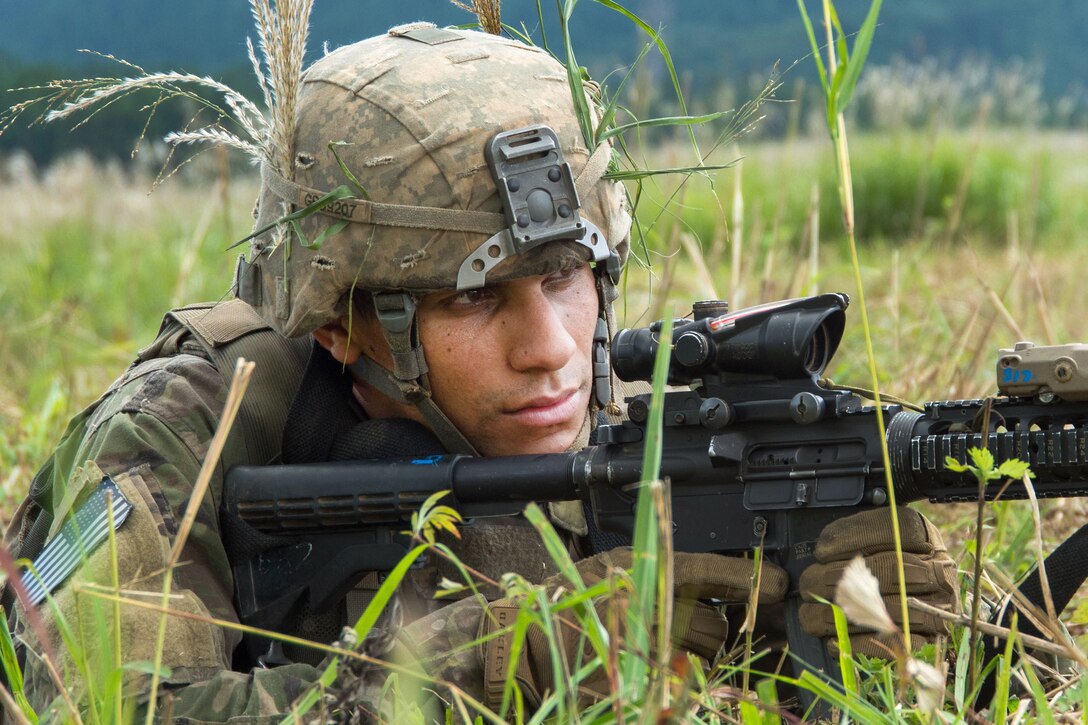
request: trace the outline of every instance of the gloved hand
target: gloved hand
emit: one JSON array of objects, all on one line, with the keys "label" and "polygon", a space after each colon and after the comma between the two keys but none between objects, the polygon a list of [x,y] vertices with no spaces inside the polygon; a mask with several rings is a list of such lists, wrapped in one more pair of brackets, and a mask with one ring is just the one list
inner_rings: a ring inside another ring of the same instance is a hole
[{"label": "gloved hand", "polygon": [[[799,616],[803,629],[814,637],[830,638],[829,647],[837,653],[836,634],[831,607],[814,601],[815,595],[833,602],[836,586],[845,568],[858,553],[864,556],[866,565],[880,583],[880,591],[888,610],[896,624],[903,624],[890,508],[881,508],[862,512],[834,521],[825,528],[817,542],[815,553],[818,563],[809,566],[800,577],[799,588],[804,602],[800,608]],[[906,508],[899,508],[899,524],[902,542],[907,596],[916,598],[951,612],[958,612],[960,604],[956,582],[956,562],[949,556],[938,529],[919,512]],[[936,616],[912,610],[909,617],[912,648],[933,640],[935,635],[946,633],[946,624]],[[849,631],[854,652],[876,657],[889,657],[888,642],[870,631],[851,624]]]},{"label": "gloved hand", "polygon": [[[710,598],[738,602],[748,601],[755,573],[753,560],[712,554],[674,553],[674,590],[675,602],[672,635],[675,647],[711,661],[729,634],[725,618],[717,609],[696,600]],[[545,633],[537,627],[529,627],[515,676],[528,706],[537,707],[546,692],[555,691],[550,651]],[[490,639],[482,645],[485,704],[494,709],[501,705],[504,683],[509,663],[507,656],[514,635],[509,632]],[[578,562],[576,566],[587,587],[601,582],[617,569],[629,570],[632,566],[632,551],[627,548],[618,548]],[[491,602],[480,626],[480,637],[514,625],[520,604],[514,597]],[[789,577],[783,569],[765,560],[760,581],[759,602],[778,603],[785,597]],[[569,664],[578,662],[581,633],[574,616],[564,612],[556,625],[560,644]],[[582,701],[587,702],[607,696],[610,688],[604,668],[581,682]],[[561,587],[572,588],[563,575],[556,575],[542,582],[549,594]],[[604,623],[609,627],[608,600],[603,598],[593,603]],[[611,636],[624,637],[625,617],[612,617],[619,627]],[[616,595],[621,615],[626,607],[625,592]],[[582,650],[583,660],[593,655],[587,642]]]}]

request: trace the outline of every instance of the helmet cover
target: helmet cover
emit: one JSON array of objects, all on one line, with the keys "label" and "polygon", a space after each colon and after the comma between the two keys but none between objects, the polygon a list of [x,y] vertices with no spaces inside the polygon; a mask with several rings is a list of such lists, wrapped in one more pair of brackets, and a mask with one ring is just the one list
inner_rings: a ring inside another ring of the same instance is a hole
[{"label": "helmet cover", "polygon": [[[347,314],[351,290],[385,291],[403,290],[415,295],[457,287],[459,268],[487,239],[507,225],[485,149],[498,133],[544,124],[554,131],[563,157],[576,179],[591,159],[574,108],[565,68],[544,51],[501,36],[415,24],[335,50],[312,65],[303,75],[299,96],[292,169],[274,170],[265,165],[255,229],[270,228],[252,240],[249,263],[241,260],[237,282],[239,294],[286,336],[304,335]],[[621,265],[626,260],[630,218],[621,184],[600,177],[580,194],[580,215],[601,231]],[[552,272],[584,263],[592,257],[585,245],[555,240],[501,260],[487,275],[487,283]],[[275,223],[345,183],[359,199],[337,200],[296,222],[305,240],[298,239],[291,225]],[[427,224],[438,210],[455,210],[455,223]],[[369,201],[394,211],[378,221],[380,209],[363,208]],[[327,232],[318,249],[306,247]]]}]

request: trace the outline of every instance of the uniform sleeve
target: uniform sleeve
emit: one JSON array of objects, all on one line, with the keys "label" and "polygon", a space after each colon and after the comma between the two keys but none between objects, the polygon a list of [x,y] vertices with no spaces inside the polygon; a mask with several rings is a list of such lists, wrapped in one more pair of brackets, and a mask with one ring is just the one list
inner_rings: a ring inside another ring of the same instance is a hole
[{"label": "uniform sleeve", "polygon": [[[49,641],[61,662],[65,683],[84,681],[96,671],[93,661],[77,663],[67,654],[55,616],[63,617],[72,632],[95,632],[95,621],[120,621],[121,658],[123,662],[153,661],[161,617],[152,607],[160,607],[165,581],[164,569],[226,398],[225,383],[211,364],[195,356],[183,355],[165,360],[155,360],[133,369],[83,422],[81,443],[68,442],[64,461],[55,458],[53,501],[56,530],[81,499],[85,488],[96,485],[102,473],[110,476],[135,508],[116,532],[116,552],[104,544],[93,550],[75,574],[52,594],[58,607],[39,609]],[[291,702],[320,675],[315,668],[299,664],[246,673],[230,672],[231,653],[242,637],[237,631],[216,622],[237,623],[232,601],[233,583],[228,559],[219,531],[218,512],[222,487],[222,466],[217,469],[173,574],[168,607],[175,615],[166,616],[163,663],[171,672],[162,680],[173,716],[208,722],[225,722],[238,716],[251,723],[289,711]],[[28,645],[27,682],[33,701],[40,709],[58,694],[37,653],[43,648],[29,629],[20,626],[19,636]],[[113,603],[95,596],[95,586],[112,588],[114,559],[124,598],[139,604],[122,603],[116,615]],[[146,696],[149,676],[128,671],[126,686],[131,696]]]}]

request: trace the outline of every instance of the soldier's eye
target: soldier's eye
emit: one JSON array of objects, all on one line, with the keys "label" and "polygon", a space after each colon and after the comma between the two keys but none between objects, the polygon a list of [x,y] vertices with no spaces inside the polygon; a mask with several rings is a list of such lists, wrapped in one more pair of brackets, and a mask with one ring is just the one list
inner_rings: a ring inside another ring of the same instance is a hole
[{"label": "soldier's eye", "polygon": [[494,298],[494,292],[486,287],[477,289],[467,290],[454,294],[448,297],[443,301],[446,306],[457,308],[471,307],[488,303]]},{"label": "soldier's eye", "polygon": [[562,288],[570,285],[579,280],[582,271],[585,267],[577,267],[558,271],[548,275],[545,281],[546,285],[553,288]]}]

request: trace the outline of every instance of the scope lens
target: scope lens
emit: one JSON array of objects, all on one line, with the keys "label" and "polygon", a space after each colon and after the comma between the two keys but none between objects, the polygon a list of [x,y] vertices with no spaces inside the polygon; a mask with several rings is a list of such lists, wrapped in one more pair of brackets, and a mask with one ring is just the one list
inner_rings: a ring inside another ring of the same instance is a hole
[{"label": "scope lens", "polygon": [[811,375],[819,375],[826,367],[829,361],[830,335],[826,322],[820,324],[810,340],[804,356],[804,370]]}]

